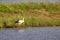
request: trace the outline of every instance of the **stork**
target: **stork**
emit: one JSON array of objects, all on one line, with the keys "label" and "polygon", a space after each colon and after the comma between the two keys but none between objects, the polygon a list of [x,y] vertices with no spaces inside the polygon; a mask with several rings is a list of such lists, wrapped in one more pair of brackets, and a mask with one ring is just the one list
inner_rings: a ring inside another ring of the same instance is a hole
[{"label": "stork", "polygon": [[15,27],[17,28],[21,28],[22,27],[23,29],[24,24],[23,26],[24,20],[24,18],[20,20],[19,19],[16,21],[15,22]]},{"label": "stork", "polygon": [[21,20],[17,20],[15,23],[21,24],[24,23],[24,18]]},{"label": "stork", "polygon": [[[21,28],[21,24],[25,23],[24,22],[24,18],[21,20],[18,19],[15,23],[18,25],[15,27],[20,28]],[[24,32],[24,30],[18,30],[18,32]]]}]

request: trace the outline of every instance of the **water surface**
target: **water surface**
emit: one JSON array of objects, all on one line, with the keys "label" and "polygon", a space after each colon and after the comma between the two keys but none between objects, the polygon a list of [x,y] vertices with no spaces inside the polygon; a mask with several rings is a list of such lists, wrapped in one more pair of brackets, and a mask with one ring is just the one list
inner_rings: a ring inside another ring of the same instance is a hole
[{"label": "water surface", "polygon": [[0,40],[60,40],[60,28],[58,27],[54,28],[26,28],[21,30],[19,29],[1,29],[0,32]]},{"label": "water surface", "polygon": [[0,0],[2,2],[59,2],[60,0]]}]

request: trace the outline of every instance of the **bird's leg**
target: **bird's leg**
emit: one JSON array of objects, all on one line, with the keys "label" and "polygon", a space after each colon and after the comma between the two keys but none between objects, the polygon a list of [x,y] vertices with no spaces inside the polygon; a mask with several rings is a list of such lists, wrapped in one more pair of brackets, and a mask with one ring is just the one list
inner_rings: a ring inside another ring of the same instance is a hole
[{"label": "bird's leg", "polygon": [[23,23],[23,28],[25,28],[25,23]]}]

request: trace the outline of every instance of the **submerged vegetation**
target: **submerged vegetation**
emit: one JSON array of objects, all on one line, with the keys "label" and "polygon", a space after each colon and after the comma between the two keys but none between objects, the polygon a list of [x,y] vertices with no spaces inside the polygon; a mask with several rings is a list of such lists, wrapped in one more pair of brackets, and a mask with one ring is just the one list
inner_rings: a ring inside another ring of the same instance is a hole
[{"label": "submerged vegetation", "polygon": [[24,17],[25,19],[24,25],[23,23],[21,27],[24,27],[22,28],[27,27],[36,27],[49,26],[60,26],[60,3],[42,3],[44,2],[38,3],[34,3],[30,2],[32,3],[11,3],[13,4],[9,3],[5,3],[7,4],[0,3],[0,27],[3,28],[7,26],[8,27],[15,27],[16,26],[15,23],[16,20],[21,19]]}]

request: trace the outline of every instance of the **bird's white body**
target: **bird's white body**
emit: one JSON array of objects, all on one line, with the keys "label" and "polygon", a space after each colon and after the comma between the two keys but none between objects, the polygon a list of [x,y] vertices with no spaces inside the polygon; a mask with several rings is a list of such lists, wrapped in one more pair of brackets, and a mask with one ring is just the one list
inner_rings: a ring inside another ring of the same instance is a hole
[{"label": "bird's white body", "polygon": [[24,17],[23,20],[19,20],[18,23],[20,24],[24,23]]}]

